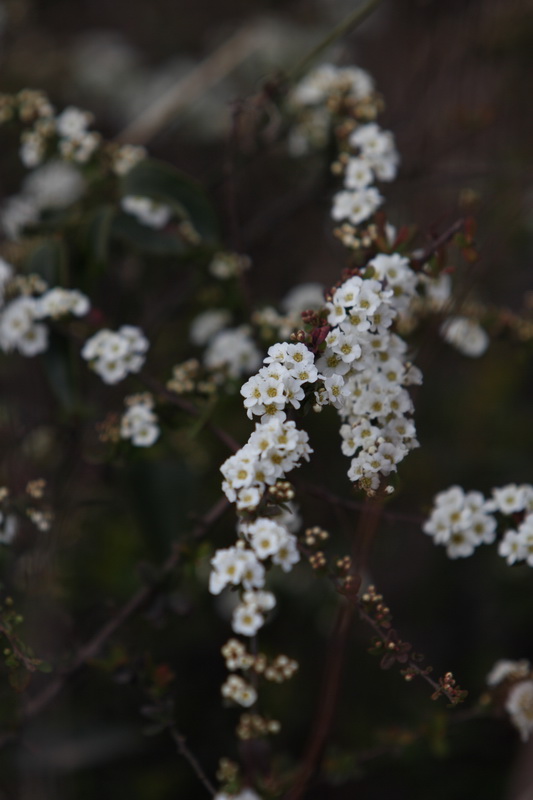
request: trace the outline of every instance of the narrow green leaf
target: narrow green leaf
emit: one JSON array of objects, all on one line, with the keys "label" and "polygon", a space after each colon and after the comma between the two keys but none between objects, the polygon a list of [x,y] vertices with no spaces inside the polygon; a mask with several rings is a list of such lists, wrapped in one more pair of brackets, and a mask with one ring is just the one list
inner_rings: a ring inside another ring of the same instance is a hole
[{"label": "narrow green leaf", "polygon": [[200,186],[192,179],[171,166],[153,159],[144,159],[135,166],[121,181],[121,190],[122,196],[130,195],[147,196],[157,201],[172,206],[177,214],[182,218],[190,220],[196,230],[205,242],[215,242],[218,238],[218,227],[216,215],[210,202]]}]

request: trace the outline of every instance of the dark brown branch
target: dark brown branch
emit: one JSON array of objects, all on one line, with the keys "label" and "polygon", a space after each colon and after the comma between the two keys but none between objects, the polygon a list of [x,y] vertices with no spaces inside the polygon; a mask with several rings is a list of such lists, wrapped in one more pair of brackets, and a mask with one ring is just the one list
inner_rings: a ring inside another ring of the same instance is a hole
[{"label": "dark brown branch", "polygon": [[411,257],[411,267],[416,270],[421,270],[430,259],[434,255],[458,233],[464,228],[465,223],[465,219],[461,218],[452,225],[448,229],[435,239],[420,253]]},{"label": "dark brown branch", "polygon": [[187,746],[185,738],[174,725],[170,729],[170,733],[177,747],[179,754],[185,758],[195,773],[195,774],[211,796],[215,796],[216,790],[208,778],[196,757]]},{"label": "dark brown branch", "polygon": [[[303,759],[303,763],[292,789],[287,793],[286,800],[300,800],[304,795],[310,782],[319,770],[332,727],[340,693],[342,669],[350,629],[356,607],[350,600],[339,609],[336,626],[328,649],[322,689],[309,743]],[[352,543],[352,555],[360,573],[365,568],[366,554],[379,525],[382,505],[368,498],[364,505]]]},{"label": "dark brown branch", "polygon": [[[169,390],[157,380],[146,374],[142,373],[140,377],[144,384],[154,393],[162,397],[170,403],[176,406],[191,416],[198,418],[202,417],[202,411],[189,401],[174,392]],[[211,431],[224,445],[234,453],[238,451],[240,447],[236,440],[209,420],[205,421],[205,427]]]},{"label": "dark brown branch", "polygon": [[[430,677],[426,670],[422,669],[418,664],[411,659],[404,662],[408,668],[421,677],[433,688],[434,692],[445,695],[451,704],[455,704],[456,701],[454,697],[435,681]],[[384,632],[371,616],[364,610],[356,599],[356,603],[359,615],[367,624],[371,626],[375,633],[383,643],[387,643],[387,637]]]},{"label": "dark brown branch", "polygon": [[201,538],[226,510],[230,506],[226,498],[221,498],[203,518],[199,520],[194,529],[184,542],[175,544],[171,553],[161,568],[158,580],[152,584],[141,587],[93,637],[79,649],[69,667],[59,675],[40,692],[28,700],[22,712],[22,720],[26,721],[36,716],[54,700],[71,680],[88,662],[99,654],[107,642],[122,625],[148,604],[160,588],[165,579],[175,570],[186,547],[193,541]]},{"label": "dark brown branch", "polygon": [[[365,507],[365,501],[360,502],[339,496],[328,490],[317,485],[304,483],[298,481],[297,486],[310,495],[323,500],[335,507],[339,507],[360,513]],[[420,526],[425,521],[425,517],[401,512],[387,511],[376,505],[368,509],[368,513],[378,514],[384,519],[394,522],[407,522],[411,524]]]}]

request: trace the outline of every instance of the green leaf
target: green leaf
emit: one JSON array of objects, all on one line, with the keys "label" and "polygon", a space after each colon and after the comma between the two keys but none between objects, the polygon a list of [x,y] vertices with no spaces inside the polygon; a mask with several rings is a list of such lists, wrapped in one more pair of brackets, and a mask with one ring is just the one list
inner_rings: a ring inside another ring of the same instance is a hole
[{"label": "green leaf", "polygon": [[26,268],[28,272],[38,274],[51,285],[55,285],[61,282],[61,279],[67,259],[67,255],[66,248],[63,242],[58,239],[47,239],[40,241],[30,253],[26,260]]},{"label": "green leaf", "polygon": [[130,195],[145,196],[173,207],[178,216],[190,220],[196,230],[205,242],[216,242],[218,238],[218,227],[216,215],[212,206],[206,195],[196,182],[173,167],[154,159],[145,159],[140,162],[121,179],[121,190],[122,196]]},{"label": "green leaf", "polygon": [[123,241],[144,253],[159,256],[181,256],[185,251],[185,245],[177,236],[165,231],[155,230],[138,222],[134,217],[125,213],[118,213],[113,220],[111,229],[113,236]]},{"label": "green leaf", "polygon": [[106,204],[95,210],[89,221],[87,228],[87,241],[92,259],[99,265],[107,263],[109,256],[109,247],[113,221],[117,213],[116,208],[110,204]]},{"label": "green leaf", "polygon": [[44,369],[51,389],[65,412],[71,413],[77,405],[77,396],[74,384],[70,362],[70,343],[60,336],[52,332],[50,339],[50,347],[41,357],[44,365]]}]

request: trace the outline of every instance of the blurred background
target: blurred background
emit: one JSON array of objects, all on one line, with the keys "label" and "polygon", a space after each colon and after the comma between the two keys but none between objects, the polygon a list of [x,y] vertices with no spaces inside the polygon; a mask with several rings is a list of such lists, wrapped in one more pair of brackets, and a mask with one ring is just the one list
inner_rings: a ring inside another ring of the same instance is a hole
[{"label": "blurred background", "polygon": [[[347,257],[333,236],[328,211],[334,185],[326,156],[289,164],[275,143],[254,157],[239,138],[236,168],[232,120],[265,83],[292,68],[357,5],[349,0],[150,0],[0,0],[0,93],[31,87],[46,90],[58,109],[71,104],[90,110],[104,135],[147,145],[151,154],[173,164],[202,183],[219,213],[224,245],[252,257],[249,285],[252,304],[275,303],[293,286],[306,281],[335,282]],[[357,64],[373,76],[386,104],[379,124],[393,131],[402,160],[398,180],[384,188],[390,222],[419,225],[421,246],[467,212],[476,215],[481,259],[470,268],[458,264],[457,282],[470,297],[519,312],[531,287],[533,209],[531,77],[533,70],[533,4],[524,0],[386,0],[355,32],[335,44],[325,56],[339,65]],[[413,341],[426,379],[416,398],[420,447],[400,467],[400,491],[388,508],[405,516],[384,522],[370,560],[370,573],[391,607],[397,628],[441,675],[450,669],[475,701],[496,658],[533,658],[531,568],[509,568],[491,547],[453,563],[419,531],[434,494],[454,483],[484,492],[509,482],[533,483],[530,344],[497,335],[485,357],[473,362],[444,345],[429,322]],[[83,641],[139,586],[139,562],[161,563],[171,545],[218,496],[218,466],[228,454],[204,432],[191,441],[186,419],[170,418],[167,443],[128,459],[109,459],[73,414],[57,415],[57,400],[44,375],[22,359],[3,359],[1,369],[3,480],[16,488],[37,475],[48,479],[58,524],[40,539],[29,534],[2,555],[2,581],[18,599],[35,652],[55,663]],[[0,799],[13,800],[199,799],[207,795],[166,735],[144,737],[147,663],[169,667],[178,726],[212,776],[219,756],[239,758],[232,732],[238,712],[221,709],[219,689],[225,673],[219,651],[229,632],[223,601],[215,611],[205,583],[211,551],[233,541],[233,521],[228,513],[154,606],[122,629],[109,646],[26,731],[22,745],[9,745],[0,755]],[[423,683],[405,685],[397,671],[382,672],[368,652],[370,632],[357,623],[350,641],[339,711],[326,761],[328,780],[309,792],[308,798],[391,800],[532,798],[531,753],[504,719],[470,719],[448,725],[444,700],[437,709]],[[268,708],[284,727],[271,744],[281,767],[301,756],[313,718],[325,651],[338,600],[329,586],[301,565],[289,581],[278,578],[279,612],[265,631],[265,646],[298,658],[302,667],[292,683],[267,688]],[[110,313],[119,306],[134,323],[139,313],[160,332],[155,359],[161,373],[189,353],[185,336],[191,309],[167,303],[161,323],[161,300],[170,279],[158,269],[142,272],[146,303],[135,297],[137,273],[124,261],[101,287],[101,305]],[[351,496],[333,417],[309,422],[316,455],[300,480]],[[350,533],[357,520],[310,497],[301,504],[304,523]],[[10,139],[0,147],[0,202],[17,191],[24,172]],[[240,442],[250,430],[236,403],[226,400],[216,412]],[[101,387],[93,375],[81,387],[95,409],[106,391],[118,409],[123,392]],[[2,718],[9,729],[18,701],[0,688]],[[174,113],[150,128],[151,114],[170,95]],[[182,271],[171,274],[175,293],[188,290],[191,279]],[[228,169],[234,199],[228,204]]]}]

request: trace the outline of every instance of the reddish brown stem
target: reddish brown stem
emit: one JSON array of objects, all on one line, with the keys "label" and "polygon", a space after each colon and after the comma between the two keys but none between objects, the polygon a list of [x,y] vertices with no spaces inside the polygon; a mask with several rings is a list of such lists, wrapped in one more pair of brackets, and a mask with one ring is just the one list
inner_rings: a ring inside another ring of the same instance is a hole
[{"label": "reddish brown stem", "polygon": [[[319,770],[332,727],[340,693],[342,669],[349,633],[356,605],[352,602],[346,602],[339,610],[336,624],[328,649],[322,689],[309,743],[299,772],[293,786],[286,796],[286,800],[302,800],[310,782]],[[369,548],[379,524],[381,506],[369,497],[364,505],[353,540],[352,549],[353,562],[359,574],[364,569]]]}]

